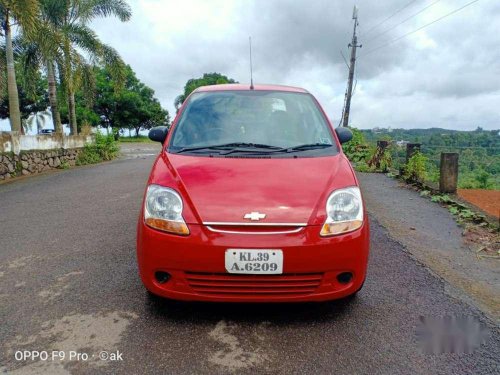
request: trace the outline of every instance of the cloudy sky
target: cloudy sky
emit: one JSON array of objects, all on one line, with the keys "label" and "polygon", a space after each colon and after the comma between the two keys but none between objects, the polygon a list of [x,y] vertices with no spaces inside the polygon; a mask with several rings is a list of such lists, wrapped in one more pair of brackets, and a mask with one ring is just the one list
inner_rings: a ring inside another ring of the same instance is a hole
[{"label": "cloudy sky", "polygon": [[[500,49],[498,44],[500,28],[500,2],[496,0],[481,0],[422,30],[376,51],[371,50],[420,27],[466,4],[472,0],[382,0],[378,1],[360,0],[356,2],[337,0],[209,0],[130,0],[133,12],[132,20],[127,23],[106,19],[95,22],[95,29],[102,39],[116,48],[137,73],[138,77],[153,88],[163,105],[174,114],[173,101],[189,78],[201,76],[205,72],[220,72],[243,83],[249,81],[248,36],[253,36],[254,79],[258,83],[275,83],[305,87],[318,98],[331,118],[336,122],[340,119],[348,72],[340,51],[348,58],[352,28],[352,8],[355,3],[359,8],[359,42],[364,45],[359,51],[356,75],[357,83],[351,110],[351,123],[360,128],[381,127],[440,127],[458,129],[473,129],[479,126],[489,129],[500,129]],[[411,2],[411,4],[378,27],[373,27]],[[434,2],[428,9],[398,26],[392,28]]]},{"label": "cloudy sky", "polygon": [[[356,2],[341,0],[174,0],[129,0],[133,13],[131,21],[124,23],[112,18],[95,21],[93,26],[102,40],[116,48],[142,81],[152,87],[165,108],[175,114],[173,102],[188,79],[201,76],[204,72],[220,72],[242,83],[249,82],[248,36],[252,36],[255,83],[274,83],[304,87],[316,96],[334,121],[339,122],[348,72],[340,51],[348,58],[352,29],[352,8],[355,3],[359,8],[359,41],[362,45],[356,67],[357,83],[351,109],[351,123],[359,128],[384,127],[421,128],[435,126],[453,129],[473,129],[479,126],[489,129],[500,129],[500,0],[481,0],[452,15],[401,40],[377,50],[373,50],[466,4],[472,0],[360,0]],[[372,28],[409,3],[412,3],[378,27]],[[416,12],[433,3],[428,9],[411,18]]]}]

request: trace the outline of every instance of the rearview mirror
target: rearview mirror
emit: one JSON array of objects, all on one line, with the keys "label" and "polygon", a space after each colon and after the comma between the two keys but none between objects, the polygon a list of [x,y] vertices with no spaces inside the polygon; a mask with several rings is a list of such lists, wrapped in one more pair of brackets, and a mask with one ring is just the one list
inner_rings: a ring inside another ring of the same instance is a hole
[{"label": "rearview mirror", "polygon": [[335,130],[340,143],[342,144],[347,142],[351,140],[353,136],[353,134],[351,130],[345,127],[337,127]]},{"label": "rearview mirror", "polygon": [[153,141],[159,142],[163,144],[167,136],[168,132],[168,127],[164,126],[153,127],[149,132],[148,137]]}]

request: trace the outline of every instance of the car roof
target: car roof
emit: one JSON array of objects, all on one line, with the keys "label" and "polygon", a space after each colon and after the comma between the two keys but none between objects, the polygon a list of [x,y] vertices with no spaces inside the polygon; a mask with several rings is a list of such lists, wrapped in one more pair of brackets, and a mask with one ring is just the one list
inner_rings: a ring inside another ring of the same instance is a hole
[{"label": "car roof", "polygon": [[[217,85],[203,86],[198,88],[193,92],[225,91],[248,91],[252,90],[248,84],[221,84]],[[289,86],[264,84],[254,85],[253,90],[260,91],[280,91],[302,93],[308,93],[308,91],[302,88]]]}]

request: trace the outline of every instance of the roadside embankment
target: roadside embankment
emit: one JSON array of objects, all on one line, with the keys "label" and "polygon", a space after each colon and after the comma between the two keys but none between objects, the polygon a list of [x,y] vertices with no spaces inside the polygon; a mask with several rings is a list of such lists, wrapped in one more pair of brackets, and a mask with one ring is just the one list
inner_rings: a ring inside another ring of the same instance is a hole
[{"label": "roadside embankment", "polygon": [[477,304],[485,313],[498,322],[500,318],[500,292],[498,288],[500,284],[500,262],[496,259],[481,258],[477,257],[475,252],[465,241],[462,230],[448,210],[426,198],[422,197],[418,192],[407,188],[401,183],[382,174],[357,172],[368,210],[389,232],[394,239],[403,245],[412,256],[449,283],[452,287],[449,292],[464,300]]}]

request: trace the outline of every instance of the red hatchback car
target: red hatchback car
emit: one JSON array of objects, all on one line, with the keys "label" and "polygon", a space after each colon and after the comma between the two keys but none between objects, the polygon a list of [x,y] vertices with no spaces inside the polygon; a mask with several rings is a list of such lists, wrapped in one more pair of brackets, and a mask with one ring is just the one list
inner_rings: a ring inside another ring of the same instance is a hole
[{"label": "red hatchback car", "polygon": [[145,286],[152,294],[179,300],[243,302],[283,302],[332,300],[355,294],[363,285],[366,274],[369,249],[369,225],[357,179],[348,160],[342,151],[341,143],[351,140],[352,134],[347,128],[334,129],[316,99],[304,89],[281,86],[259,85],[252,87],[237,84],[201,87],[194,91],[184,103],[171,128],[157,127],[150,131],[150,138],[164,145],[153,166],[148,182],[138,223],[137,252],[140,275]]}]

